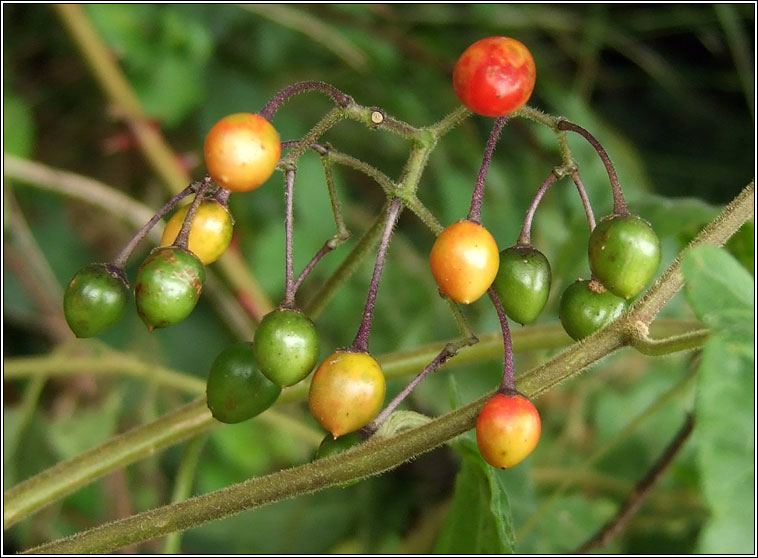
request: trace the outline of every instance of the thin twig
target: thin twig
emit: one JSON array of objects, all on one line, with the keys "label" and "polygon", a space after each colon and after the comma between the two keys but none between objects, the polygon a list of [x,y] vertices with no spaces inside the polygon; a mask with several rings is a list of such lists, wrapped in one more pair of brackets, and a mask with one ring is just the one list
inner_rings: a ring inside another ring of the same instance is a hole
[{"label": "thin twig", "polygon": [[481,224],[481,208],[483,200],[485,179],[491,160],[493,153],[501,132],[506,122],[507,117],[501,117],[496,120],[487,143],[485,151],[478,175],[470,206],[470,210],[467,217],[468,220],[478,224]]},{"label": "thin twig", "polygon": [[588,131],[580,126],[566,120],[560,120],[557,125],[558,130],[567,130],[575,132],[584,137],[594,148],[600,157],[606,169],[612,188],[614,204],[613,211],[614,215],[627,215],[629,214],[616,171],[610,158],[602,144]]},{"label": "thin twig", "polygon": [[387,251],[393,230],[403,206],[400,198],[394,198],[389,205],[386,222],[377,253],[376,261],[360,326],[353,342],[350,349],[357,352],[368,352],[369,336],[372,323],[375,304],[380,279]]},{"label": "thin twig", "polygon": [[688,415],[685,423],[672,441],[645,476],[636,486],[614,517],[599,531],[578,549],[574,554],[583,554],[595,549],[605,547],[623,531],[629,521],[637,512],[656,484],[661,478],[689,437],[693,429],[694,423],[692,415]]}]

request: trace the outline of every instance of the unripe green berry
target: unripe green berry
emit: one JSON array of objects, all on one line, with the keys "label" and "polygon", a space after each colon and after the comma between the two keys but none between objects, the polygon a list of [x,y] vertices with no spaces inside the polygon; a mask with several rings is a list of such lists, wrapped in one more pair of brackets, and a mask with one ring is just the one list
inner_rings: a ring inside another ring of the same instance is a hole
[{"label": "unripe green berry", "polygon": [[110,264],[96,263],[87,266],[78,271],[72,279],[67,288],[64,295],[64,313],[67,323],[78,338],[86,338],[98,335],[106,330],[120,320],[123,315],[129,294],[129,287],[123,269]]},{"label": "unripe green berry", "polygon": [[622,314],[626,305],[625,301],[604,288],[600,283],[594,280],[586,281],[579,279],[568,287],[564,292],[561,298],[559,310],[559,318],[565,330],[573,339],[578,340],[586,337],[610,323]]},{"label": "unripe green berry", "polygon": [[500,299],[506,314],[515,321],[521,324],[527,324],[533,322],[538,316],[547,302],[550,290],[551,278],[551,269],[547,258],[539,251],[529,245],[515,245],[500,252],[500,262],[497,275],[493,284],[494,289]]},{"label": "unripe green berry", "polygon": [[150,331],[156,328],[168,327],[181,321],[192,312],[200,296],[205,278],[205,270],[200,260],[192,253],[177,246],[155,248],[139,269],[135,285],[135,299],[139,315]]},{"label": "unripe green berry", "polygon": [[251,342],[241,342],[228,347],[217,356],[212,365],[208,376],[206,392],[208,407],[215,419],[225,423],[238,423],[258,415],[272,405],[281,393],[281,388],[270,381],[259,370],[255,362]]},{"label": "unripe green berry", "polygon": [[649,223],[635,215],[613,215],[601,220],[590,235],[588,252],[591,271],[596,278],[611,292],[625,299],[633,297],[640,293],[655,275],[661,262],[661,250],[660,241]]},{"label": "unripe green berry", "polygon": [[317,363],[319,354],[319,336],[314,324],[307,316],[297,310],[280,308],[271,312],[264,317],[256,330],[253,341],[253,352],[262,373],[275,383],[283,387],[293,385],[299,382],[311,372]]}]

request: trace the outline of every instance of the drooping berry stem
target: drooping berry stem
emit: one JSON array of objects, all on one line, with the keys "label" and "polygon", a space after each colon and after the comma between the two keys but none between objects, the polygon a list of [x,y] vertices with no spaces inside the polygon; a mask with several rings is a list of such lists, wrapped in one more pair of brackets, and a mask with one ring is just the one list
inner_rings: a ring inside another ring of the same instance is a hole
[{"label": "drooping berry stem", "polygon": [[345,107],[354,101],[351,97],[331,85],[324,82],[316,81],[302,81],[289,86],[275,94],[259,113],[266,120],[271,121],[275,113],[281,105],[292,97],[298,94],[310,91],[316,91],[324,93],[331,97],[339,106]]},{"label": "drooping berry stem", "polygon": [[188,242],[192,224],[198,208],[202,201],[205,193],[212,183],[211,177],[207,174],[195,195],[195,197],[189,207],[181,228],[173,244],[188,251]]},{"label": "drooping berry stem", "polygon": [[550,186],[558,179],[558,175],[552,170],[536,193],[527,211],[517,243],[519,245],[531,246],[531,229],[534,215],[539,204],[542,198]]},{"label": "drooping berry stem", "polygon": [[377,253],[376,261],[360,326],[352,344],[350,350],[356,352],[368,352],[369,338],[378,287],[387,251],[393,230],[403,206],[399,198],[393,198],[389,205],[387,213],[387,218]]},{"label": "drooping berry stem", "polygon": [[160,220],[175,207],[177,203],[192,193],[198,190],[202,184],[201,182],[194,182],[169,200],[133,237],[121,251],[112,262],[112,265],[118,268],[123,268],[136,247],[139,243]]},{"label": "drooping berry stem", "polygon": [[577,170],[573,169],[571,172],[571,176],[576,186],[584,207],[590,233],[594,230],[596,224],[593,211],[585,188]]},{"label": "drooping berry stem", "polygon": [[481,164],[471,202],[467,219],[481,225],[481,208],[483,200],[485,179],[491,160],[493,152],[506,121],[506,117],[501,117],[496,120],[487,143],[484,156]]},{"label": "drooping berry stem", "polygon": [[572,131],[577,133],[584,137],[593,147],[600,157],[606,169],[612,189],[614,202],[613,209],[614,215],[627,215],[629,214],[620,184],[615,169],[611,160],[605,149],[595,137],[585,129],[578,125],[566,120],[560,120],[557,125],[557,129]]},{"label": "drooping berry stem", "polygon": [[295,292],[293,262],[293,204],[294,184],[296,171],[293,169],[288,169],[285,173],[285,191],[284,195],[285,201],[285,292],[281,307],[288,308],[294,308],[295,298]]},{"label": "drooping berry stem", "polygon": [[504,354],[504,361],[502,381],[499,390],[506,394],[516,392],[513,354],[512,341],[508,321],[500,300],[492,287],[488,288],[488,294],[496,310],[503,334]]}]

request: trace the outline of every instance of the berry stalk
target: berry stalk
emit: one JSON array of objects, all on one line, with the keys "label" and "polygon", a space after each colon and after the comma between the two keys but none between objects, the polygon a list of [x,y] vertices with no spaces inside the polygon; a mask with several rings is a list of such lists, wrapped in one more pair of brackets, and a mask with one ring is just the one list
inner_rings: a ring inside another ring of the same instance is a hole
[{"label": "berry stalk", "polygon": [[615,169],[611,160],[605,149],[595,137],[590,132],[578,125],[566,120],[560,120],[557,125],[557,130],[572,131],[579,134],[587,140],[593,147],[600,157],[606,169],[612,188],[614,205],[613,210],[614,215],[624,216],[629,214],[620,184]]},{"label": "berry stalk", "polygon": [[295,300],[295,289],[293,265],[293,204],[294,184],[296,171],[293,169],[288,169],[285,173],[285,191],[284,195],[285,201],[285,292],[281,307],[293,309]]},{"label": "berry stalk", "polygon": [[212,183],[210,176],[206,175],[195,195],[195,197],[189,207],[181,228],[174,243],[175,246],[188,250],[188,242],[192,224],[198,208],[202,201],[205,193]]},{"label": "berry stalk", "polygon": [[389,205],[385,226],[377,253],[376,261],[369,289],[366,303],[361,323],[350,350],[354,352],[363,352],[368,353],[369,338],[378,287],[387,251],[393,230],[403,206],[399,198],[393,198]]},{"label": "berry stalk", "polygon": [[121,251],[111,264],[119,268],[123,268],[136,247],[139,243],[160,220],[175,207],[177,203],[189,195],[193,192],[198,190],[201,185],[201,182],[194,182],[169,200],[134,236]]},{"label": "berry stalk", "polygon": [[298,94],[311,91],[316,91],[321,92],[331,97],[339,106],[344,107],[349,105],[354,101],[351,97],[328,83],[317,81],[302,81],[291,85],[280,91],[266,104],[259,114],[270,122],[275,113],[281,105],[292,97]]},{"label": "berry stalk", "polygon": [[471,202],[467,219],[477,224],[481,224],[481,208],[483,200],[485,179],[491,160],[493,152],[506,121],[506,117],[501,117],[496,120],[487,143],[484,156],[481,164]]},{"label": "berry stalk", "polygon": [[514,366],[512,342],[510,331],[506,315],[501,302],[498,296],[491,286],[487,292],[496,310],[500,323],[503,335],[504,353],[504,363],[502,380],[499,391],[507,395],[516,392]]}]

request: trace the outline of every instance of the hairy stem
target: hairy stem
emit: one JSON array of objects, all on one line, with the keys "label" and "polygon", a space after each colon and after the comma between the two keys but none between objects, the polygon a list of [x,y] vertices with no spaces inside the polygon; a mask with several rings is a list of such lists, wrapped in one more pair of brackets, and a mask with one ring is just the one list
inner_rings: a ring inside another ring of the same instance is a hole
[{"label": "hairy stem", "polygon": [[490,164],[493,153],[501,132],[506,122],[507,117],[501,117],[496,119],[485,149],[485,151],[478,175],[470,206],[470,210],[467,217],[468,220],[481,225],[481,209],[483,200],[485,179]]},{"label": "hairy stem", "polygon": [[275,113],[281,105],[292,97],[301,93],[314,91],[323,93],[331,97],[338,106],[345,107],[349,105],[353,102],[351,97],[328,83],[317,81],[302,81],[289,86],[275,94],[272,98],[263,108],[260,112],[260,115],[267,120],[271,121]]},{"label": "hairy stem", "polygon": [[351,346],[351,351],[369,353],[369,339],[378,288],[392,233],[403,206],[399,198],[394,198],[389,204],[384,230],[382,235],[377,253],[375,265],[370,284],[362,319],[354,340]]},{"label": "hairy stem", "polygon": [[[109,441],[21,483],[4,494],[5,511],[4,524],[6,528],[42,507],[117,468],[136,461],[147,454],[144,449],[154,452],[215,425],[201,397],[189,405],[186,411],[177,411],[119,436],[120,442]],[[96,374],[126,374],[153,379],[162,385],[198,394],[204,392],[205,386],[201,380],[162,368],[126,355],[112,357],[108,355],[97,359],[77,357],[71,359],[35,357],[4,360],[4,374],[13,378],[25,376],[71,374],[90,369]],[[432,344],[414,349],[378,356],[377,359],[387,379],[414,373],[435,357],[451,341]],[[513,332],[513,352],[528,352],[565,347],[572,341],[559,324],[524,328]],[[461,348],[455,359],[448,361],[443,368],[457,367],[472,363],[502,358],[503,339],[501,333],[491,333],[481,336],[478,344]],[[656,335],[669,336],[693,330],[698,324],[690,321],[662,320],[650,326]],[[307,381],[284,390],[275,405],[305,400],[308,392]],[[169,438],[163,434],[166,428],[176,434]],[[197,422],[203,422],[203,426],[197,428]],[[260,416],[266,418],[270,411]]]},{"label": "hairy stem", "polygon": [[557,129],[572,131],[577,133],[584,137],[593,147],[600,157],[606,169],[612,189],[614,202],[613,209],[614,215],[627,215],[629,214],[620,184],[615,169],[611,160],[605,149],[595,137],[588,131],[580,126],[565,120],[560,120],[557,125]]},{"label": "hairy stem", "polygon": [[[171,499],[171,503],[177,503],[185,500],[190,496],[198,463],[207,438],[207,434],[199,434],[187,442],[182,455],[179,467],[176,474]],[[166,537],[162,551],[163,554],[176,554],[180,552],[181,540],[181,530],[170,534]]]},{"label": "hairy stem", "polygon": [[197,189],[199,183],[192,183],[186,188],[174,196],[138,230],[133,237],[115,258],[112,263],[116,267],[123,268],[136,247],[160,220],[174,208],[176,204]]},{"label": "hairy stem", "polygon": [[594,230],[596,223],[592,207],[588,197],[587,193],[577,169],[572,169],[570,174],[582,201],[583,207],[584,207],[590,233]]},{"label": "hairy stem", "polygon": [[512,341],[507,318],[501,302],[494,288],[490,287],[487,292],[496,310],[500,324],[503,337],[504,359],[502,379],[499,390],[504,393],[511,393],[515,391],[515,377],[513,353]]},{"label": "hairy stem", "polygon": [[548,176],[535,194],[535,195],[527,211],[517,242],[518,245],[531,246],[531,229],[534,215],[538,206],[549,187],[559,178],[554,169]]},{"label": "hairy stem", "polygon": [[295,308],[295,289],[293,259],[293,206],[294,184],[296,171],[292,169],[285,170],[285,189],[284,193],[285,203],[285,292],[281,307],[290,308]]},{"label": "hairy stem", "polygon": [[479,341],[476,337],[470,337],[446,344],[437,356],[382,410],[367,428],[368,433],[376,432],[377,430],[400,404],[426,376],[436,371],[448,361],[457,354],[459,350],[466,346],[469,346]]}]

